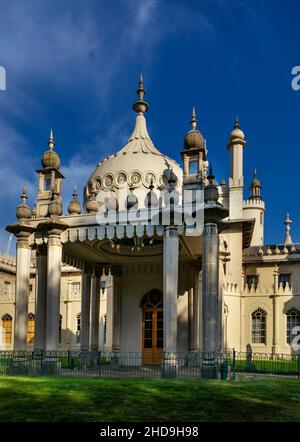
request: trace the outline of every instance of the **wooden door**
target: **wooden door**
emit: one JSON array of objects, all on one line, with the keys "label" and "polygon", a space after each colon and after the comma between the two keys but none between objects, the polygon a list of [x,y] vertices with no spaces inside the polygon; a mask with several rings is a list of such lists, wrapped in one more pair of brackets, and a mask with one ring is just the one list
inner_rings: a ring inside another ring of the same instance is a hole
[{"label": "wooden door", "polygon": [[160,365],[162,361],[163,343],[163,309],[155,307],[147,307],[143,309],[143,345],[142,349],[143,355],[143,365]]}]

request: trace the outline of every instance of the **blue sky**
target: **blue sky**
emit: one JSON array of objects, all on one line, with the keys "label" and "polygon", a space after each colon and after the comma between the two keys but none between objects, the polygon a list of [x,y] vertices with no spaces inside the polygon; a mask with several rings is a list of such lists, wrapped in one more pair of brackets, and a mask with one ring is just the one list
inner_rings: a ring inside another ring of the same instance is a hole
[{"label": "blue sky", "polygon": [[207,140],[207,145],[217,179],[227,178],[229,173],[229,157],[226,144],[237,113],[248,143],[245,152],[245,197],[255,167],[263,185],[263,196],[267,205],[265,242],[280,243],[285,239],[283,221],[288,210],[293,220],[292,235],[294,241],[300,241],[299,169],[300,157],[300,93],[291,89],[292,67],[300,64],[299,5],[298,0],[200,0],[196,1],[162,0],[119,0],[111,1],[65,0],[23,1],[13,0],[1,4],[0,29],[0,64],[7,70],[7,91],[0,91],[0,249],[6,250],[8,238],[3,226],[15,220],[15,210],[23,183],[27,183],[30,205],[34,205],[37,189],[35,169],[39,167],[41,155],[46,148],[49,130],[53,126],[56,143],[66,177],[64,184],[64,201],[70,200],[74,183],[81,190],[97,162],[104,156],[118,150],[126,143],[134,124],[134,113],[130,108],[136,97],[137,79],[143,72],[150,110],[147,115],[148,128],[155,145],[163,152],[179,161],[184,135],[188,129],[192,106],[196,106],[199,126]]}]

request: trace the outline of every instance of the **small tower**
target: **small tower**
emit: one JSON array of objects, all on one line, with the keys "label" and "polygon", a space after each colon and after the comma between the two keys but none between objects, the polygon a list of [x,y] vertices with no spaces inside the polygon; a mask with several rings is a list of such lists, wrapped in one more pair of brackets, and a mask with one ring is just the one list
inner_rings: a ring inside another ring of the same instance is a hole
[{"label": "small tower", "polygon": [[242,219],[243,194],[244,179],[243,172],[243,152],[246,144],[245,137],[243,132],[240,128],[238,117],[236,117],[233,131],[231,132],[229,140],[227,147],[230,153],[230,166],[229,189],[229,219]]},{"label": "small tower", "polygon": [[253,179],[250,186],[250,200],[261,200],[261,189],[262,187],[260,182],[257,178],[256,169],[254,170]]},{"label": "small tower", "polygon": [[202,134],[197,128],[197,122],[195,108],[193,108],[192,114],[192,118],[190,122],[192,128],[186,135],[184,141],[184,148],[181,152],[181,155],[183,163],[183,184],[190,184],[202,182],[202,180],[206,178],[207,164],[206,157],[207,153],[204,139]]},{"label": "small tower", "polygon": [[284,244],[285,246],[289,245],[293,245],[292,239],[290,233],[290,225],[292,224],[292,220],[290,218],[288,213],[286,219],[284,222],[284,223],[286,227],[286,232]]},{"label": "small tower", "polygon": [[256,170],[254,170],[253,179],[250,186],[250,194],[249,199],[244,201],[243,206],[243,219],[255,219],[255,223],[252,236],[251,242],[251,246],[263,246],[264,242],[264,220],[265,204],[262,199],[261,192],[262,187],[260,181],[257,177]]},{"label": "small tower", "polygon": [[41,159],[42,169],[37,169],[36,171],[39,177],[39,182],[38,193],[36,203],[36,218],[43,218],[49,216],[48,207],[52,199],[52,193],[54,188],[57,193],[57,198],[61,203],[61,182],[64,177],[59,170],[61,165],[59,155],[54,151],[55,141],[54,143],[53,132],[51,128],[48,144],[49,150],[45,151]]}]

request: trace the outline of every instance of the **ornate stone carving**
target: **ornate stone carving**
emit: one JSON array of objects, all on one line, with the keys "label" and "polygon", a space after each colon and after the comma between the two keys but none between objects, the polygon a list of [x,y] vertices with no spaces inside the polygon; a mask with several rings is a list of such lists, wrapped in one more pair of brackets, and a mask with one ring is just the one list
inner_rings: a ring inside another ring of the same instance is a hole
[{"label": "ornate stone carving", "polygon": [[121,187],[125,185],[127,183],[128,179],[126,172],[122,171],[120,171],[117,175],[115,182],[115,183],[117,187]]},{"label": "ornate stone carving", "polygon": [[142,181],[142,176],[140,172],[138,171],[133,171],[131,174],[130,178],[130,182],[133,187],[139,187]]},{"label": "ornate stone carving", "polygon": [[143,182],[146,187],[150,187],[150,185],[156,186],[156,175],[151,171],[147,171],[144,175],[144,177]]},{"label": "ornate stone carving", "polygon": [[103,179],[103,187],[107,189],[110,189],[112,187],[113,183],[113,181],[114,179],[112,174],[106,174]]},{"label": "ornate stone carving", "polygon": [[101,177],[96,177],[94,183],[95,189],[96,191],[100,191],[102,184],[102,182]]}]

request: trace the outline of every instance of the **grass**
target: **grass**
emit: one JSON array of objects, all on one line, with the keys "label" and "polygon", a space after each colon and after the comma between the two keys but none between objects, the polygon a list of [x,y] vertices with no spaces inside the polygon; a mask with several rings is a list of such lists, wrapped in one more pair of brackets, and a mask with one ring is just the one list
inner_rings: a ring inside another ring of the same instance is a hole
[{"label": "grass", "polygon": [[300,421],[300,381],[273,379],[247,379],[236,381],[193,381],[157,380],[68,377],[20,377],[0,376],[0,421],[112,421],[149,421],[159,422],[174,421],[273,421]]}]

